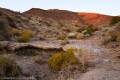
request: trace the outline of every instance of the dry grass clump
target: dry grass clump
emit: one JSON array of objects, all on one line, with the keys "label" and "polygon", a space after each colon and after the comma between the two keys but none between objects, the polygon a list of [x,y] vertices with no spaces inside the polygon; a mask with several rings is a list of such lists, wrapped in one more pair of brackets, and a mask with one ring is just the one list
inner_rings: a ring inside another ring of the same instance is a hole
[{"label": "dry grass clump", "polygon": [[55,53],[55,55],[54,53],[50,59],[49,58],[48,64],[51,69],[55,71],[56,71],[60,70],[62,66],[64,61],[64,57],[63,53]]},{"label": "dry grass clump", "polygon": [[14,77],[19,75],[21,71],[19,66],[12,60],[8,58],[1,56],[0,57],[0,77]]},{"label": "dry grass clump", "polygon": [[20,42],[29,42],[32,37],[32,31],[28,30],[23,30],[21,35],[19,39],[17,40]]},{"label": "dry grass clump", "polygon": [[10,32],[12,36],[16,41],[21,42],[29,42],[31,39],[32,38],[32,34],[33,34],[31,30],[21,30],[13,28],[11,28]]},{"label": "dry grass clump", "polygon": [[120,30],[119,26],[115,26],[111,28],[109,28],[105,31],[103,33],[103,44],[106,44],[110,42],[120,42]]}]

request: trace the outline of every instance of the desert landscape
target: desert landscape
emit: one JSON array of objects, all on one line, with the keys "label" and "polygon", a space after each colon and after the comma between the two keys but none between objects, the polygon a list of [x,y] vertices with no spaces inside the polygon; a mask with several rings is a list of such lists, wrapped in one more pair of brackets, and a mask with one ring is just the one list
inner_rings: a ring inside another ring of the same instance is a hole
[{"label": "desert landscape", "polygon": [[78,12],[74,12],[65,10],[53,9],[46,10],[38,8],[33,8],[27,11],[23,12],[19,12],[4,8],[0,8],[0,80],[120,80],[120,16],[113,16],[96,13]]}]

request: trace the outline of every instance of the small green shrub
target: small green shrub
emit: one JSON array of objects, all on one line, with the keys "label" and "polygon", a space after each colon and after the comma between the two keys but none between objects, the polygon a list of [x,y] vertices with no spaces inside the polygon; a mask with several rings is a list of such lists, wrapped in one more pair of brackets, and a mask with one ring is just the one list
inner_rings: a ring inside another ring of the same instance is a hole
[{"label": "small green shrub", "polygon": [[49,59],[48,64],[50,68],[54,71],[57,71],[63,69],[61,68],[65,68],[69,66],[70,65],[74,65],[78,64],[78,61],[73,52],[73,49],[69,49],[65,52],[57,53],[53,54],[51,58]]},{"label": "small green shrub", "polygon": [[91,36],[94,31],[96,31],[91,27],[93,26],[88,26],[81,32],[86,36]]},{"label": "small green shrub", "polygon": [[120,22],[120,17],[113,17],[111,21],[111,25],[118,24],[116,23]]},{"label": "small green shrub", "polygon": [[19,75],[21,71],[18,65],[12,60],[8,58],[1,56],[0,57],[0,77],[14,77]]}]

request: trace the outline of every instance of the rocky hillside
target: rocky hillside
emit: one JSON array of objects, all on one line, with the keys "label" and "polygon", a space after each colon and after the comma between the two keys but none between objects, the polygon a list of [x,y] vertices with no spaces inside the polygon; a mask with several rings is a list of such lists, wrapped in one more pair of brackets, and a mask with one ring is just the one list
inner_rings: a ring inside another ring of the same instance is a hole
[{"label": "rocky hillside", "polygon": [[[23,13],[26,16],[31,18],[31,23],[35,24],[38,31],[37,36],[37,37],[42,38],[46,37],[49,38],[53,38],[57,39],[62,37],[62,38],[66,36],[70,33],[82,31],[80,30],[82,29],[89,26],[95,29],[101,29],[103,27],[109,26],[111,25],[111,21],[112,21],[114,17],[112,16],[105,15],[94,13],[87,13],[73,12],[64,10],[52,9],[48,10],[44,10],[36,8],[33,8]],[[38,34],[42,34],[43,35],[38,35]]]},{"label": "rocky hillside", "polygon": [[7,77],[9,80],[9,76],[11,80],[11,78],[22,80],[20,79],[45,80],[120,80],[120,17],[116,16],[110,16],[93,13],[83,13],[73,12],[62,10],[46,10],[38,9],[34,8],[30,10],[23,13],[21,13],[2,8],[0,8],[0,80],[2,80]]},{"label": "rocky hillside", "polygon": [[[34,8],[31,9],[23,13],[25,14],[25,15],[33,18],[34,16],[34,18],[37,17],[37,20],[39,16],[39,19],[50,19],[59,21],[63,21],[65,23],[66,20],[74,23],[75,25],[73,26],[81,26],[81,24],[88,25],[92,25],[96,27],[101,25],[105,25],[109,24],[112,18],[112,16],[105,15],[94,13],[86,13],[80,12],[82,13],[78,12],[74,12],[63,10],[54,9],[50,10],[45,10]],[[73,23],[68,23],[71,24]]]},{"label": "rocky hillside", "polygon": [[11,27],[16,28],[20,28],[18,29],[23,28],[30,28],[31,26],[29,22],[28,23],[28,18],[26,17],[22,14],[21,13],[9,10],[8,9],[0,8],[0,18],[1,22],[2,20],[6,21],[6,25],[7,24]]},{"label": "rocky hillside", "polygon": [[[63,10],[51,9],[53,10],[45,10],[34,8],[31,9],[25,12],[21,13],[17,12],[2,8],[0,8],[0,22],[2,26],[4,25],[6,29],[2,30],[1,33],[2,35],[0,35],[7,40],[12,40],[17,41],[25,36],[26,38],[26,35],[21,35],[23,34],[21,33],[27,34],[27,39],[22,41],[32,40],[36,40],[53,39],[65,39],[69,34],[74,33],[75,36],[75,33],[79,33],[84,30],[89,29],[87,30],[91,35],[91,29],[87,28],[89,27],[92,28],[96,30],[96,29],[100,29],[103,27],[110,26],[112,21],[113,24],[119,21],[120,18],[118,17],[109,16],[100,14],[92,13],[84,13],[74,12]],[[22,36],[19,36],[17,34],[17,40],[16,40],[16,36],[14,39],[14,35],[15,37],[17,33],[18,34]],[[3,34],[5,32],[7,32],[7,34],[3,37]],[[32,38],[30,39],[28,39],[31,34],[32,34]],[[81,35],[80,33],[79,35]],[[7,38],[9,37],[9,39]],[[25,31],[26,30],[28,31]],[[21,32],[22,31],[24,32]],[[26,32],[28,33],[25,33]],[[9,36],[8,35],[9,33]]]}]

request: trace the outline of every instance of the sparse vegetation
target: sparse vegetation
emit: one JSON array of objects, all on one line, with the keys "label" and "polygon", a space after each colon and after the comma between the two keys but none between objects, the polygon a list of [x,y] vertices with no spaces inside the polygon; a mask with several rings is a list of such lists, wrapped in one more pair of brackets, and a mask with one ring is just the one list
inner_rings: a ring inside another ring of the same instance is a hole
[{"label": "sparse vegetation", "polygon": [[8,58],[1,56],[0,57],[0,77],[14,77],[19,75],[21,71],[19,66],[12,60]]},{"label": "sparse vegetation", "polygon": [[19,39],[17,40],[20,42],[29,42],[32,36],[32,31],[28,30],[23,30],[21,35]]},{"label": "sparse vegetation", "polygon": [[16,41],[21,42],[29,42],[32,37],[32,31],[30,30],[21,30],[13,28],[12,28],[10,32],[12,36]]},{"label": "sparse vegetation", "polygon": [[10,40],[10,34],[8,33],[9,31],[8,32],[9,27],[8,29],[8,23],[4,20],[0,20],[0,40]]},{"label": "sparse vegetation", "polygon": [[86,26],[84,27],[79,29],[75,32],[71,32],[68,34],[68,38],[75,39],[79,39],[77,40],[82,39],[83,39],[83,38],[91,36],[95,30],[95,28],[94,30],[92,26]]},{"label": "sparse vegetation", "polygon": [[57,37],[59,38],[57,39],[62,40],[67,40],[67,36],[66,35],[62,35]]},{"label": "sparse vegetation", "polygon": [[78,64],[78,61],[74,54],[74,50],[75,49],[71,48],[67,50],[65,54],[65,64]]},{"label": "sparse vegetation", "polygon": [[75,57],[74,53],[72,48],[70,49],[69,49],[65,52],[61,52],[53,54],[51,58],[49,59],[48,63],[50,68],[54,71],[58,71],[62,69],[63,68],[65,68],[71,65],[79,65],[78,59]]},{"label": "sparse vegetation", "polygon": [[85,27],[85,28],[81,33],[85,34],[83,35],[86,36],[91,36],[94,31],[96,31],[91,27],[93,26],[89,26]]},{"label": "sparse vegetation", "polygon": [[111,21],[111,25],[118,24],[116,23],[120,22],[120,17],[116,17],[118,16],[114,17],[113,17]]},{"label": "sparse vegetation", "polygon": [[50,58],[48,62],[49,66],[52,70],[56,71],[60,70],[63,64],[64,60],[64,53],[57,53],[53,54],[51,58]]},{"label": "sparse vegetation", "polygon": [[103,44],[107,44],[109,42],[120,42],[120,37],[119,26],[114,26],[114,27],[106,29],[103,33]]}]

